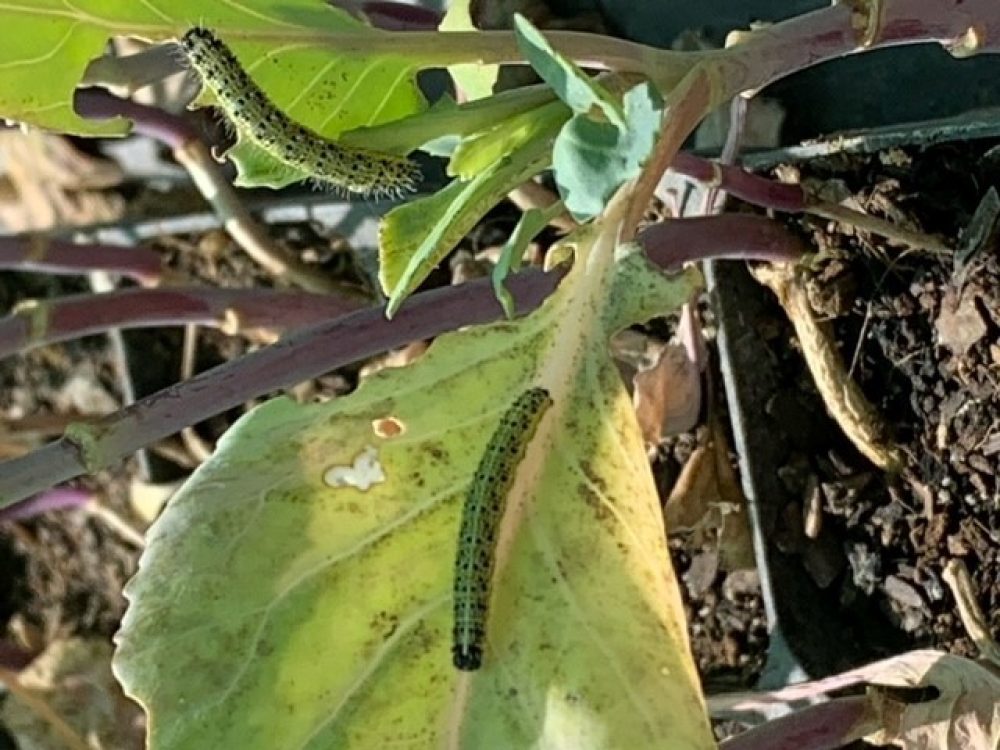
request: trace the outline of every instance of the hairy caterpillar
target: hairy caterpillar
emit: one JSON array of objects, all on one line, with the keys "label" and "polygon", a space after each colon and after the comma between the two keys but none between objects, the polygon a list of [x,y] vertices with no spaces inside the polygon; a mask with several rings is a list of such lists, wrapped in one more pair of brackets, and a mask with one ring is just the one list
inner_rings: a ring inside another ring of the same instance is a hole
[{"label": "hairy caterpillar", "polygon": [[523,392],[504,414],[499,425],[491,437],[479,463],[466,497],[458,540],[458,547],[455,567],[454,600],[453,662],[458,670],[473,671],[481,666],[487,613],[490,599],[497,535],[509,492],[517,469],[544,413],[553,403],[546,389],[534,388]]},{"label": "hairy caterpillar", "polygon": [[312,130],[292,120],[274,105],[267,96],[245,72],[230,49],[208,29],[196,27],[186,32],[180,42],[181,48],[206,87],[213,93],[222,109],[242,133],[278,161],[307,174],[318,182],[362,194],[396,194],[413,189],[421,176],[415,162],[399,156],[342,145],[324,138]]}]

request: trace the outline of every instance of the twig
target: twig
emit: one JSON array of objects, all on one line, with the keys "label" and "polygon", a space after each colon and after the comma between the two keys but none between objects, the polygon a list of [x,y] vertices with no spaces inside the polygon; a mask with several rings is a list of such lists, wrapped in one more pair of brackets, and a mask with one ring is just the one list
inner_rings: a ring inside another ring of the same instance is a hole
[{"label": "twig", "polygon": [[118,514],[110,508],[101,503],[95,495],[83,506],[83,510],[89,515],[99,520],[120,538],[138,549],[145,548],[145,537],[140,531],[126,521]]},{"label": "twig", "polygon": [[162,274],[162,260],[155,251],[138,247],[126,247],[97,244],[78,244],[37,235],[14,237],[0,237],[0,269],[7,270],[37,272],[55,275],[80,275],[99,270],[123,275],[147,285],[157,282]]},{"label": "twig", "polygon": [[951,558],[942,571],[942,577],[954,596],[959,614],[966,632],[975,644],[983,658],[1000,667],[1000,645],[992,638],[986,618],[976,598],[972,581],[964,562],[957,558]]},{"label": "twig", "polygon": [[793,325],[810,372],[827,409],[843,431],[863,455],[879,468],[892,472],[899,471],[903,465],[902,453],[887,436],[886,426],[875,408],[870,404],[857,384],[848,376],[839,352],[829,333],[816,320],[808,301],[807,294],[793,264],[778,263],[757,266],[750,269],[755,278],[774,292]]},{"label": "twig", "polygon": [[932,254],[942,256],[950,256],[953,251],[947,244],[928,234],[904,228],[880,218],[843,206],[819,200],[810,200],[804,210],[808,213],[855,227]]},{"label": "twig", "polygon": [[69,750],[91,750],[90,746],[49,704],[46,700],[21,684],[17,674],[7,669],[0,668],[0,681],[13,696],[19,702],[33,712],[41,719],[52,727],[53,731],[59,736]]},{"label": "twig", "polygon": [[118,116],[128,117],[134,122],[136,131],[157,139],[170,147],[176,160],[188,170],[196,186],[222,220],[226,229],[241,248],[271,274],[309,291],[338,293],[357,296],[357,291],[341,284],[294,258],[274,244],[264,228],[252,217],[220,170],[208,149],[191,126],[183,119],[154,108],[112,96],[104,91],[89,89],[75,92],[74,107],[81,115],[95,119],[105,119]]},{"label": "twig", "polygon": [[[180,380],[184,381],[193,377],[195,370],[195,363],[197,348],[197,326],[193,324],[185,325],[182,354]],[[180,433],[182,442],[189,453],[194,459],[197,465],[207,461],[212,452],[211,447],[200,437],[193,426],[187,426]]]},{"label": "twig", "polygon": [[10,316],[0,319],[0,358],[36,347],[99,333],[116,328],[144,328],[194,323],[220,328],[231,334],[256,328],[296,328],[347,313],[363,306],[335,295],[265,289],[238,289],[180,287],[155,289],[131,288],[95,295],[77,295],[47,300],[33,300],[20,303]]}]

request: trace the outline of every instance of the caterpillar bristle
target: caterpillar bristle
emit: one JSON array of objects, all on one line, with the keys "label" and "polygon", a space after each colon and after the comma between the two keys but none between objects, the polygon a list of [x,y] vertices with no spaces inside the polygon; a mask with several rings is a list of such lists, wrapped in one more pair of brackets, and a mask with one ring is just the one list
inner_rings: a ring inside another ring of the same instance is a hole
[{"label": "caterpillar bristle", "polygon": [[231,50],[210,29],[195,25],[180,38],[180,47],[190,65],[214,96],[219,106],[240,133],[275,159],[297,173],[308,175],[310,181],[323,187],[367,196],[414,191],[421,178],[420,166],[406,157],[345,145],[325,138],[309,128],[293,120],[277,107],[244,70]]}]

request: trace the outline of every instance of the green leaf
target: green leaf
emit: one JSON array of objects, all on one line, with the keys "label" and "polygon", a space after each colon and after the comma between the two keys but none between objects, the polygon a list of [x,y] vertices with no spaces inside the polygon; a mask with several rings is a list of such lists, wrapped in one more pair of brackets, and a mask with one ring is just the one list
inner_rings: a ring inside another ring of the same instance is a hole
[{"label": "green leaf", "polygon": [[637,176],[643,164],[651,152],[659,131],[662,113],[662,101],[652,84],[643,83],[626,92],[624,99],[627,128],[621,129],[610,123],[595,121],[583,115],[574,116],[561,130],[553,148],[553,169],[557,185],[568,210],[577,221],[585,221],[601,213],[610,198],[623,183]]},{"label": "green leaf", "polygon": [[[499,73],[499,65],[460,64],[449,66],[448,69],[456,85],[470,101],[490,97]],[[471,18],[470,0],[452,0],[438,29],[443,32],[478,31]]]},{"label": "green leaf", "polygon": [[[0,48],[0,116],[44,128],[79,135],[123,135],[129,127],[125,120],[96,121],[79,118],[72,110],[72,94],[90,60],[102,54],[110,36],[133,36],[154,42],[176,39],[196,21],[216,31],[233,49],[263,89],[295,119],[331,138],[346,129],[389,121],[413,113],[425,105],[415,82],[416,62],[388,55],[340,54],[323,40],[323,33],[357,35],[378,34],[344,12],[314,0],[246,0],[211,3],[194,0],[152,3],[127,0],[33,0],[0,8],[5,42]],[[251,158],[241,153],[241,161]]]},{"label": "green leaf", "polygon": [[[215,454],[179,491],[149,532],[138,573],[126,590],[130,605],[119,634],[114,667],[127,692],[147,707],[150,750],[422,747],[489,748],[568,747],[589,749],[666,746],[686,750],[714,748],[685,634],[682,604],[666,546],[660,505],[630,398],[608,353],[608,338],[621,326],[669,310],[689,298],[698,272],[666,279],[635,252],[615,254],[621,209],[579,234],[575,265],[547,303],[529,318],[442,335],[414,365],[374,375],[352,395],[319,405],[299,405],[280,398],[252,411],[223,438]],[[458,524],[464,494],[480,455],[506,404],[529,387],[545,387],[554,401],[525,452],[502,525],[482,670],[461,674],[451,666],[451,591]]]},{"label": "green leaf", "polygon": [[342,143],[389,153],[406,154],[421,148],[436,155],[440,154],[427,148],[428,144],[437,143],[442,139],[468,135],[492,129],[499,122],[518,114],[538,108],[554,100],[555,96],[547,86],[539,85],[509,90],[488,98],[458,105],[448,96],[436,102],[427,110],[384,125],[360,128],[343,133],[338,139]]},{"label": "green leaf", "polygon": [[390,297],[386,313],[392,315],[407,296],[418,287],[434,268],[480,220],[496,204],[511,190],[547,167],[550,159],[550,139],[539,137],[467,182],[458,178],[432,196],[411,201],[390,211],[380,224],[379,258],[379,277],[383,290]]},{"label": "green leaf", "polygon": [[514,300],[503,284],[511,271],[517,271],[520,267],[523,256],[529,244],[547,225],[551,219],[563,212],[564,207],[561,201],[557,201],[545,209],[533,208],[525,211],[511,235],[501,250],[499,257],[491,275],[493,290],[508,319],[512,319],[515,314]]},{"label": "green leaf", "polygon": [[550,85],[559,97],[579,115],[590,115],[595,108],[599,109],[608,120],[620,128],[624,128],[624,114],[618,101],[614,95],[592,79],[571,60],[555,50],[538,30],[523,15],[515,14],[514,21],[515,32],[521,52],[543,80]]},{"label": "green leaf", "polygon": [[467,180],[486,170],[534,139],[541,138],[548,141],[568,119],[570,113],[561,101],[553,101],[539,108],[515,115],[495,123],[493,127],[464,139],[456,149],[448,165],[448,174]]}]

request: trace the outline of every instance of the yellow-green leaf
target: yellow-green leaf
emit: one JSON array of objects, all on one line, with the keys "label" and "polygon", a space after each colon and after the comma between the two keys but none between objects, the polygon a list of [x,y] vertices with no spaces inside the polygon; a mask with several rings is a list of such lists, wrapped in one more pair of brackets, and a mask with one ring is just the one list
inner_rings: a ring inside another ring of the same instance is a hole
[{"label": "yellow-green leaf", "polygon": [[[615,251],[621,210],[581,231],[574,267],[548,302],[529,317],[441,336],[413,366],[377,374],[350,396],[317,406],[274,400],[245,416],[174,499],[151,530],[137,577],[128,585],[129,610],[123,622],[114,669],[124,685],[149,711],[150,750],[415,747],[490,748],[569,747],[580,749],[658,747],[687,750],[714,748],[686,638],[679,591],[671,569],[658,499],[631,403],[606,348],[612,331],[681,304],[697,282],[696,272],[666,279],[631,248]],[[545,387],[553,400],[522,460],[502,524],[483,668],[462,674],[451,666],[451,585],[462,499],[485,444],[509,401],[529,387]]]},{"label": "yellow-green leaf", "polygon": [[547,138],[541,135],[468,181],[457,179],[434,195],[412,201],[389,212],[380,225],[379,259],[380,263],[379,278],[383,289],[390,298],[387,311],[390,316],[484,215],[514,188],[542,171],[549,163],[553,129]]},{"label": "yellow-green leaf", "polygon": [[[128,0],[29,0],[0,7],[5,42],[0,47],[0,116],[44,128],[81,135],[119,135],[128,131],[125,120],[98,121],[81,119],[72,110],[72,94],[90,60],[102,54],[111,36],[132,36],[155,42],[176,39],[196,23],[210,28],[231,47],[258,85],[295,120],[332,139],[344,130],[383,123],[412,114],[426,106],[414,80],[419,62],[416,58],[366,52],[364,38],[382,34],[321,0],[244,0],[206,3],[201,0],[173,0],[169,3]],[[273,160],[259,149],[243,147],[237,152],[240,169],[251,175],[275,170]],[[284,184],[300,176],[293,175],[268,184]]]},{"label": "yellow-green leaf", "polygon": [[[456,84],[465,95],[466,100],[470,101],[489,97],[493,92],[499,72],[499,65],[457,64],[448,67],[449,71]],[[477,31],[471,16],[470,0],[452,0],[438,30],[444,32]]]}]

